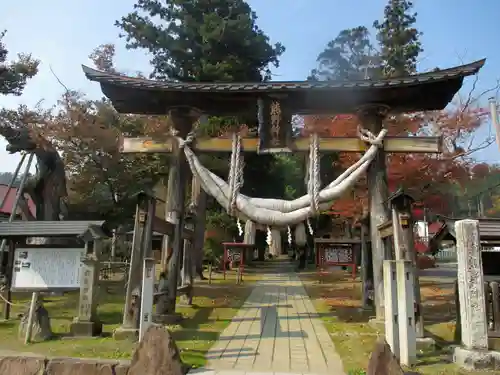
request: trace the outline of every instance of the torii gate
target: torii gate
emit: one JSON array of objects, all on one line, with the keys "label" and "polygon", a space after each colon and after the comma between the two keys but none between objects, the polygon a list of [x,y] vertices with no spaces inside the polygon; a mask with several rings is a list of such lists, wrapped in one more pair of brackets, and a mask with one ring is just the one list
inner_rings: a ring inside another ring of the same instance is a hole
[{"label": "torii gate", "polygon": [[[377,135],[382,129],[384,118],[389,114],[444,109],[461,87],[465,77],[476,74],[484,64],[485,59],[469,64],[448,69],[410,76],[377,80],[310,82],[231,82],[191,83],[156,81],[130,77],[99,71],[83,66],[87,79],[100,83],[103,92],[111,101],[118,112],[125,113],[157,115],[169,115],[173,125],[181,138],[185,137],[201,115],[214,116],[238,116],[245,119],[255,119],[257,102],[263,103],[263,116],[257,136],[242,138],[242,149],[246,152],[270,153],[275,152],[306,152],[309,148],[309,138],[292,138],[291,114],[312,115],[356,114],[363,127]],[[378,227],[389,220],[387,179],[385,153],[440,153],[442,140],[438,137],[387,137],[367,171],[370,207],[370,233],[373,253],[374,283],[377,319],[382,319],[384,314],[383,261],[386,257],[384,244],[378,233]],[[147,138],[123,138],[122,143],[122,153],[171,153],[176,177],[168,179],[175,183],[168,187],[170,196],[182,196],[178,193],[184,190],[188,173],[184,155],[180,153],[175,138],[167,136],[162,140]],[[368,146],[356,137],[331,137],[320,139],[319,148],[321,152],[364,152]],[[175,290],[178,272],[178,260],[182,249],[181,232],[183,225],[183,204],[179,204],[177,212],[177,228],[175,232],[172,260],[173,269],[170,291]],[[195,139],[191,148],[199,152],[231,152],[232,140],[225,138]],[[175,292],[172,305],[175,310]],[[280,111],[274,111],[277,103]]]}]

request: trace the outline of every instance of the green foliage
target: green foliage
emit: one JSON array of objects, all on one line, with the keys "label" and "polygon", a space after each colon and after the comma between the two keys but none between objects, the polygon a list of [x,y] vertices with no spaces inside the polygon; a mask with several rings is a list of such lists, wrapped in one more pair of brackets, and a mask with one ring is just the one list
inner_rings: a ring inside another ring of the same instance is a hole
[{"label": "green foliage", "polygon": [[373,25],[377,32],[377,39],[381,47],[380,54],[383,64],[383,70],[384,76],[397,77],[415,73],[417,64],[417,59],[419,55],[423,50],[419,39],[422,34],[415,27],[417,13],[411,12],[413,8],[413,2],[405,0],[390,0],[384,11],[384,20],[381,22],[375,21]]},{"label": "green foliage", "polygon": [[39,61],[35,59],[34,60],[30,54],[19,54],[17,61],[7,62],[8,51],[5,45],[2,41],[7,31],[4,31],[0,33],[0,94],[5,95],[11,94],[12,95],[21,95],[25,87],[28,80],[36,75],[38,71]]},{"label": "green foliage", "polygon": [[126,38],[128,48],[137,49],[147,49],[153,57],[151,61],[153,68],[152,77],[158,79],[167,79],[183,81],[256,81],[271,78],[270,65],[278,66],[278,58],[284,51],[284,47],[278,43],[273,46],[269,42],[269,38],[256,24],[257,16],[244,0],[220,0],[216,1],[198,0],[172,0],[165,3],[159,0],[137,0],[134,11],[123,17],[115,24],[125,32],[121,36]]},{"label": "green foliage", "polygon": [[292,154],[283,154],[275,156],[275,169],[277,175],[283,176],[283,184],[284,188],[283,197],[289,200],[297,198],[303,194],[305,189],[304,170],[304,158],[302,155]]},{"label": "green foliage", "polygon": [[368,29],[362,25],[354,28],[342,30],[333,40],[328,43],[324,51],[319,54],[317,60],[320,68],[312,70],[311,75],[308,79],[317,80],[354,80],[372,78],[376,77],[379,73],[379,58],[375,49],[370,40],[370,34]]},{"label": "green foliage", "polygon": [[389,0],[384,10],[384,20],[372,23],[376,31],[377,47],[370,41],[370,33],[367,27],[363,26],[343,30],[331,41],[327,45],[324,51],[319,54],[317,60],[319,67],[313,70],[309,79],[318,80],[344,80],[373,79],[392,76],[402,76],[415,73],[418,55],[423,51],[419,38],[422,34],[415,27],[417,13],[411,13],[413,6],[411,1],[403,0]]}]

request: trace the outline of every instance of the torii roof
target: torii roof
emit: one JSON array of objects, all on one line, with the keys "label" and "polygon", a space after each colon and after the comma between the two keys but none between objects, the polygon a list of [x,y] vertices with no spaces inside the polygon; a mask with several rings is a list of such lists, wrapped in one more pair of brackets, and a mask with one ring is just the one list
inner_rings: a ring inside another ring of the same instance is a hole
[{"label": "torii roof", "polygon": [[447,69],[404,77],[375,80],[341,81],[255,82],[229,82],[191,83],[149,80],[100,71],[84,66],[83,71],[88,79],[100,83],[103,92],[112,102],[117,111],[126,113],[163,115],[167,113],[169,109],[179,107],[190,107],[195,108],[208,115],[239,115],[256,112],[256,102],[258,98],[276,98],[295,114],[340,114],[355,113],[360,106],[376,103],[389,106],[393,112],[407,112],[444,109],[461,87],[465,77],[476,74],[485,63],[484,59],[469,64]]}]

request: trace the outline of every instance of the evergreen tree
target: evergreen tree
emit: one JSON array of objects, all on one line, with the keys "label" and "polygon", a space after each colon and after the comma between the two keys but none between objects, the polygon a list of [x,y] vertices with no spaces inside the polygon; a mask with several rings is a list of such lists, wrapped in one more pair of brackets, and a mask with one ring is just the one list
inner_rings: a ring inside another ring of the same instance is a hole
[{"label": "evergreen tree", "polygon": [[5,45],[2,41],[7,31],[4,31],[0,33],[0,95],[6,95],[10,94],[15,95],[21,95],[22,92],[28,80],[29,79],[35,76],[38,71],[39,62],[31,57],[29,54],[19,54],[17,60],[12,62],[7,62],[8,55],[8,51]]},{"label": "evergreen tree", "polygon": [[376,78],[379,73],[379,56],[371,42],[369,30],[363,26],[359,26],[354,28],[340,31],[336,38],[329,42],[324,51],[319,54],[317,60],[319,67],[313,70],[309,79],[314,80],[352,80]]},{"label": "evergreen tree", "polygon": [[384,10],[384,18],[382,22],[375,21],[373,25],[377,32],[377,39],[379,43],[384,76],[389,77],[399,77],[415,73],[419,54],[423,51],[420,40],[421,33],[415,27],[417,12],[412,12],[413,6],[413,2],[406,0],[389,0]]},{"label": "evergreen tree", "polygon": [[147,49],[153,57],[151,61],[153,68],[152,78],[185,81],[257,81],[270,78],[270,65],[278,66],[280,56],[285,50],[281,44],[270,45],[269,38],[256,24],[257,16],[244,0],[172,0],[165,2],[158,0],[138,0],[134,11],[115,23],[125,32],[122,36],[126,38],[128,48],[140,48]]}]

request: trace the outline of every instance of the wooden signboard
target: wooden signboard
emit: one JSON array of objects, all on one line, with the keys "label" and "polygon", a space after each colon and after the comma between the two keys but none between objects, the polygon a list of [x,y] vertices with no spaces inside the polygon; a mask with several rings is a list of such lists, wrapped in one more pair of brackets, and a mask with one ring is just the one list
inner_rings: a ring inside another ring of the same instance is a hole
[{"label": "wooden signboard", "polygon": [[343,242],[338,240],[330,239],[316,239],[315,241],[316,259],[317,267],[322,269],[326,266],[347,266],[352,268],[352,277],[356,278],[356,267],[357,269],[356,258],[354,248],[356,244],[353,240]]},{"label": "wooden signboard", "polygon": [[237,283],[241,282],[243,274],[244,268],[244,257],[245,251],[249,248],[253,248],[256,246],[250,244],[234,242],[224,242],[222,244],[224,248],[223,266],[224,278],[225,280],[226,276],[226,266],[228,262],[234,263],[238,263],[238,278]]}]

